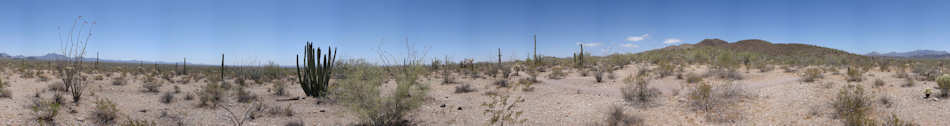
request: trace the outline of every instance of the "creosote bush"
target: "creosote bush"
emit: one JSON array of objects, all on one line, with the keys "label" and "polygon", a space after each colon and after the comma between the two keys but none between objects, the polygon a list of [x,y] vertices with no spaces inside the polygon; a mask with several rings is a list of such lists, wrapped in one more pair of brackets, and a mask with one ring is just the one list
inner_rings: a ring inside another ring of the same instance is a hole
[{"label": "creosote bush", "polygon": [[225,101],[226,99],[224,98],[225,92],[226,94],[226,89],[222,88],[219,84],[211,83],[209,83],[204,86],[200,88],[200,89],[197,93],[199,100],[198,106],[201,107],[206,107],[210,106],[212,108],[216,108],[220,103]]},{"label": "creosote bush", "polygon": [[874,121],[870,119],[868,115],[871,111],[872,108],[871,103],[871,98],[865,94],[864,90],[861,86],[857,86],[849,85],[849,86],[842,88],[836,98],[832,102],[831,104],[835,111],[835,117],[840,119],[844,119],[845,125],[854,126],[873,125]]},{"label": "creosote bush", "polygon": [[802,76],[802,81],[805,82],[814,82],[819,79],[823,78],[822,71],[820,68],[809,68],[805,70]]},{"label": "creosote bush", "polygon": [[[424,101],[425,94],[428,89],[427,85],[417,82],[421,74],[426,72],[418,60],[398,67],[382,67],[369,64],[361,60],[357,62],[349,62],[352,69],[347,71],[343,71],[347,78],[340,81],[339,86],[334,89],[332,96],[339,100],[353,112],[355,112],[359,120],[357,125],[368,125],[372,126],[381,125],[412,125],[404,116],[421,105]],[[380,88],[384,81],[384,75],[392,75],[396,82],[395,90],[391,94],[381,95]],[[393,73],[384,73],[384,71],[388,71]]]},{"label": "creosote bush", "polygon": [[655,98],[659,96],[662,93],[658,89],[649,87],[649,82],[640,77],[634,78],[633,76],[629,76],[623,80],[627,84],[625,87],[621,88],[621,92],[625,101],[635,106],[639,106],[644,107],[649,106],[653,102]]},{"label": "creosote bush", "polygon": [[947,97],[950,92],[947,91],[950,91],[950,75],[946,74],[944,74],[936,79],[937,84],[938,82],[938,87],[937,87],[941,92],[941,96],[943,97]]},{"label": "creosote bush", "polygon": [[624,113],[624,108],[621,106],[613,106],[609,111],[606,116],[607,118],[604,125],[607,126],[638,126],[643,125],[643,119],[637,116]]},{"label": "creosote bush", "polygon": [[863,81],[864,78],[863,77],[864,72],[857,68],[848,68],[847,73],[847,81],[850,82],[859,82]]},{"label": "creosote bush", "polygon": [[1,77],[0,80],[0,98],[8,98],[12,96],[12,92],[8,89],[6,89],[7,85],[6,82],[3,81]]},{"label": "creosote bush", "polygon": [[110,125],[116,122],[117,119],[119,114],[118,115],[119,110],[116,108],[116,104],[115,104],[111,101],[107,99],[100,99],[95,102],[96,104],[95,110],[90,115],[93,121],[94,120],[96,124],[106,125]]}]

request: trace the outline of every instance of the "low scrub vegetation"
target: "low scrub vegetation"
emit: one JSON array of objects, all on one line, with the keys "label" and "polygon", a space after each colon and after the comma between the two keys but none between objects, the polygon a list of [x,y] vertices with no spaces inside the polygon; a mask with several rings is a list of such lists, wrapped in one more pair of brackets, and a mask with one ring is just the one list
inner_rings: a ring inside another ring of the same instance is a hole
[{"label": "low scrub vegetation", "polygon": [[0,78],[0,98],[8,98],[12,96],[12,92],[8,89],[5,87],[7,87],[7,83],[2,80],[4,79]]},{"label": "low scrub vegetation", "polygon": [[950,75],[947,75],[945,74],[936,79],[937,84],[938,82],[937,88],[940,89],[942,98],[943,97],[947,97],[950,92]]},{"label": "low scrub vegetation", "polygon": [[718,86],[714,86],[704,83],[697,86],[688,93],[688,103],[692,110],[707,112],[705,117],[716,122],[734,122],[742,119],[741,110],[735,107],[735,104],[740,101],[740,99],[744,98],[745,94],[744,90],[736,84],[729,82]]},{"label": "low scrub vegetation", "polygon": [[200,107],[208,107],[215,108],[220,104],[226,100],[224,96],[227,90],[222,87],[218,84],[213,83],[209,83],[204,86],[200,88],[198,92],[195,93],[198,95],[199,102],[198,105]]},{"label": "low scrub vegetation", "polygon": [[[422,60],[420,60],[397,67],[378,67],[362,61],[356,62],[349,62],[352,69],[344,72],[347,78],[340,81],[340,86],[333,91],[335,97],[345,104],[349,109],[356,113],[359,120],[357,125],[411,125],[405,115],[422,105],[425,94],[428,89],[427,85],[422,84],[417,81],[422,73],[426,72],[424,67],[417,63]],[[391,94],[381,95],[381,86],[385,80],[384,71],[390,71],[396,82],[395,88]]]}]

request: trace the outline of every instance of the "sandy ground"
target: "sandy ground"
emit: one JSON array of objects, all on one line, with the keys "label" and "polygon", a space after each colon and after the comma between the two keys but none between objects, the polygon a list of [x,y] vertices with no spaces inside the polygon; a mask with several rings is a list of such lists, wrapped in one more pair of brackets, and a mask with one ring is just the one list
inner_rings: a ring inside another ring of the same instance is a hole
[{"label": "sandy ground", "polygon": [[[767,72],[741,70],[744,80],[735,81],[748,95],[734,106],[742,119],[735,122],[715,122],[707,120],[704,113],[688,109],[685,94],[689,91],[687,82],[674,77],[656,78],[650,80],[651,87],[658,88],[662,93],[655,106],[645,108],[630,106],[622,100],[620,88],[624,86],[622,79],[644,67],[649,69],[652,65],[627,65],[624,69],[614,71],[617,78],[597,84],[592,76],[582,77],[578,72],[568,71],[568,76],[562,79],[553,80],[546,77],[549,72],[539,75],[541,83],[533,85],[534,91],[526,91],[496,87],[491,79],[473,79],[457,76],[458,84],[440,84],[441,80],[434,76],[420,80],[431,87],[426,102],[408,117],[419,125],[487,125],[489,117],[483,112],[487,107],[481,105],[492,100],[485,92],[492,92],[522,97],[526,100],[514,109],[524,112],[523,119],[527,119],[525,123],[515,125],[592,125],[605,120],[609,107],[617,105],[624,106],[626,113],[642,117],[647,125],[841,125],[841,120],[833,118],[829,103],[842,87],[849,84],[862,85],[875,100],[872,118],[878,119],[895,114],[903,119],[910,120],[922,125],[947,125],[950,121],[941,117],[950,117],[950,102],[943,100],[932,101],[921,98],[923,90],[937,86],[933,81],[918,81],[915,87],[899,87],[905,80],[893,77],[894,73],[873,70],[865,75],[866,81],[847,83],[842,75],[824,74],[825,78],[813,83],[800,82],[798,73],[786,73],[779,69]],[[159,89],[162,93],[172,91],[174,86],[180,86],[182,93],[175,95],[175,102],[168,104],[159,103],[161,93],[143,93],[141,77],[127,77],[127,85],[112,86],[113,77],[91,82],[79,106],[70,105],[56,117],[59,124],[76,125],[94,125],[88,118],[95,105],[95,99],[110,99],[116,103],[121,113],[119,120],[136,119],[152,120],[161,125],[173,125],[177,122],[171,116],[180,117],[187,125],[230,125],[227,112],[222,109],[197,108],[197,99],[188,101],[183,99],[186,94],[195,91],[205,83],[200,81],[183,84],[166,83]],[[250,121],[245,125],[281,125],[293,121],[302,121],[309,125],[341,125],[352,124],[357,120],[355,115],[347,110],[343,105],[311,98],[293,101],[280,101],[276,100],[304,96],[302,90],[294,83],[286,79],[290,96],[276,96],[269,92],[270,84],[253,85],[248,88],[260,97],[261,101],[268,106],[290,106],[295,112],[293,116],[268,115]],[[8,89],[14,92],[13,97],[0,99],[0,125],[34,125],[32,112],[26,107],[37,92],[47,98],[53,94],[45,90],[56,81],[55,77],[44,83],[35,78],[26,79],[8,70],[1,75],[9,85]],[[461,84],[471,84],[478,91],[467,93],[454,93],[455,87]],[[242,109],[251,105],[235,102],[234,95],[228,95],[229,99],[226,105]],[[890,108],[877,103],[878,97],[891,97],[893,104]],[[704,73],[707,69],[703,66],[690,66],[685,73]],[[871,88],[874,78],[880,78],[886,82],[886,86]],[[724,79],[704,78],[708,83],[715,85],[725,83]],[[528,75],[522,73],[513,81]],[[168,114],[162,118],[162,113]]]}]

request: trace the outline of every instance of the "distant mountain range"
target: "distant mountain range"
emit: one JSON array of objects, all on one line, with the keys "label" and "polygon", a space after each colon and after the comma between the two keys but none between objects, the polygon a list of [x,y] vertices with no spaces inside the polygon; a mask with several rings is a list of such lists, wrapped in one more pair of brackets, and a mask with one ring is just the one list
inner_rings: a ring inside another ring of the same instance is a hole
[{"label": "distant mountain range", "polygon": [[[0,59],[16,59],[37,60],[52,60],[63,59],[67,58],[67,56],[59,54],[54,53],[50,53],[42,56],[26,56],[20,55],[14,56],[4,53],[0,53]],[[158,62],[152,61],[130,60],[125,60],[103,59],[99,59],[100,62],[119,63],[133,63],[162,64],[175,64],[175,62]],[[93,62],[97,59],[94,57],[91,58],[87,57],[82,59],[84,60],[82,61],[89,61]]]},{"label": "distant mountain range", "polygon": [[903,52],[892,52],[886,53],[872,52],[864,55],[869,56],[888,57],[903,58],[907,58],[928,59],[946,59],[950,58],[950,54],[946,51],[926,50],[913,50],[915,51]]}]

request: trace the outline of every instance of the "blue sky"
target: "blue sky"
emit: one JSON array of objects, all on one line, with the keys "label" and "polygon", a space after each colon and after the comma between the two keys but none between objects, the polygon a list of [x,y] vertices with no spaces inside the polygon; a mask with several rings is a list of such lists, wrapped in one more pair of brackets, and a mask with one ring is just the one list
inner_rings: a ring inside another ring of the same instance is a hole
[{"label": "blue sky", "polygon": [[823,0],[701,0],[691,1],[669,0],[487,0],[470,1],[450,0],[252,0],[5,0],[0,2],[0,52],[16,55],[42,55],[58,49],[57,27],[69,25],[76,16],[84,16],[97,23],[88,51],[101,53],[103,58],[131,60],[151,60],[174,62],[186,57],[192,62],[210,64],[217,63],[222,53],[226,55],[228,64],[252,64],[269,61],[291,66],[294,62],[294,55],[302,52],[302,47],[306,41],[313,41],[320,47],[331,45],[340,49],[340,57],[365,59],[378,62],[380,49],[398,56],[405,56],[407,38],[419,52],[430,58],[448,56],[453,60],[468,58],[485,61],[495,60],[497,48],[501,48],[505,59],[525,59],[532,50],[532,35],[538,35],[538,52],[544,55],[565,57],[577,50],[577,43],[586,43],[593,54],[636,52],[665,47],[672,44],[695,43],[706,38],[720,38],[731,42],[746,39],[760,39],[783,43],[805,43],[840,49],[856,53],[903,51],[919,49],[950,50],[950,6],[950,2],[941,0],[875,1]]}]

